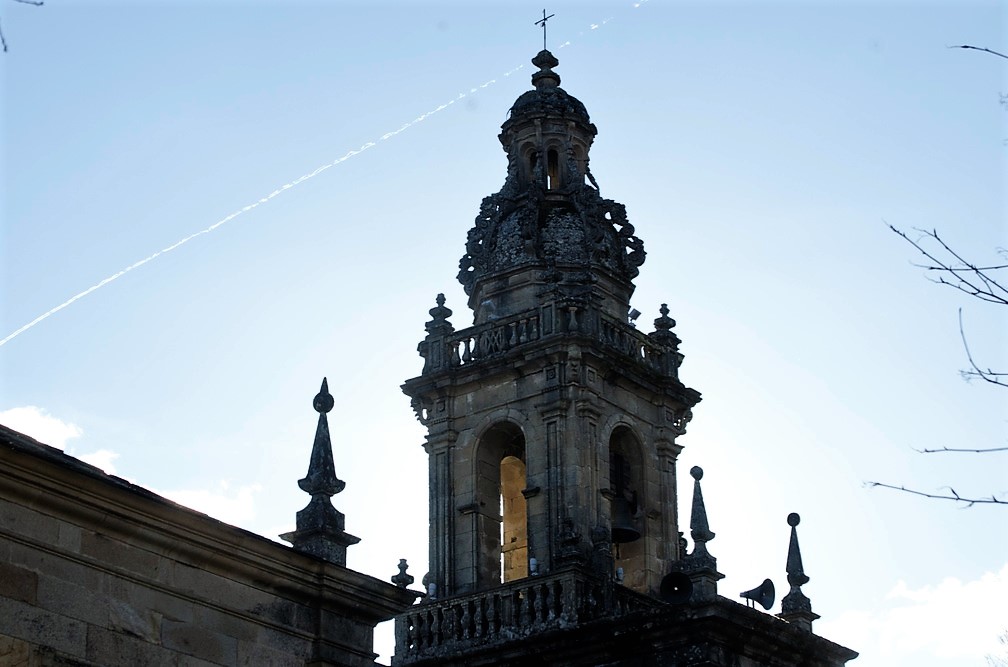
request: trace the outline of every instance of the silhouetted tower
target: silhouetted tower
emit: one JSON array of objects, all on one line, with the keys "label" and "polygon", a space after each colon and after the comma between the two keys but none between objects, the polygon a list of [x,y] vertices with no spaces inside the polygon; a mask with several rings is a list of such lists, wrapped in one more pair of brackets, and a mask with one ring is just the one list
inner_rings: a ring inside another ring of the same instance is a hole
[{"label": "silhouetted tower", "polygon": [[[704,545],[712,538],[699,489],[700,469],[695,469],[693,552],[686,555],[677,514],[677,437],[683,434],[701,394],[680,382],[681,353],[667,306],[662,303],[652,333],[637,330],[629,302],[645,253],[622,204],[602,197],[589,168],[589,152],[597,131],[583,104],[560,87],[556,58],[545,49],[534,57],[533,89],[517,98],[498,136],[509,160],[502,190],[485,198],[467,239],[458,277],[468,296],[474,325],[456,331],[443,295],[438,295],[418,351],[424,360],[422,374],[402,385],[420,422],[427,428],[425,448],[429,456],[430,543],[427,599],[396,620],[396,665],[554,664],[558,665],[641,664],[733,664],[737,656],[768,655],[791,641],[778,665],[840,665],[854,653],[718,595],[716,562]],[[822,661],[808,660],[800,648],[819,641],[839,649]]]},{"label": "silhouetted tower", "polygon": [[428,430],[431,491],[430,579],[440,596],[480,590],[528,575],[531,561],[542,574],[568,562],[590,560],[592,541],[616,542],[612,551],[630,589],[654,593],[677,554],[676,477],[677,436],[682,434],[700,395],[678,381],[681,356],[665,306],[650,336],[639,331],[628,321],[629,301],[644,252],[622,205],[601,196],[589,171],[589,153],[596,131],[583,104],[560,87],[554,55],[542,50],[532,62],[541,69],[531,77],[535,87],[514,102],[499,138],[508,157],[508,174],[500,192],[485,198],[468,237],[459,275],[474,315],[474,327],[455,332],[440,296],[419,351],[425,360],[423,374],[403,385]]}]

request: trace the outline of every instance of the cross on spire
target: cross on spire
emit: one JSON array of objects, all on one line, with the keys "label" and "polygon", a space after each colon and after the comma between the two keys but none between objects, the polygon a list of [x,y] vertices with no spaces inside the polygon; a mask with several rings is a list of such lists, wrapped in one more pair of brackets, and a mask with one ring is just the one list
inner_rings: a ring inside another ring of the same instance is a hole
[{"label": "cross on spire", "polygon": [[543,9],[543,18],[535,22],[535,25],[541,25],[543,30],[543,50],[547,50],[546,47],[546,35],[547,21],[555,16],[555,14],[546,15],[546,11],[547,10]]}]

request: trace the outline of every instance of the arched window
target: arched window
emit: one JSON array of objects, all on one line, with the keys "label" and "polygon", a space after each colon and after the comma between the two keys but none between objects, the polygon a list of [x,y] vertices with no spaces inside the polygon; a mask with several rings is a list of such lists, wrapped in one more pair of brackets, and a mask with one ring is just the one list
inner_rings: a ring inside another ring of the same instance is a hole
[{"label": "arched window", "polygon": [[538,154],[534,147],[530,144],[526,144],[522,149],[525,160],[525,164],[527,167],[526,182],[532,182],[537,178],[535,173],[538,160]]},{"label": "arched window", "polygon": [[552,190],[559,189],[560,184],[559,169],[559,156],[556,150],[552,148],[547,151],[547,189]]},{"label": "arched window", "polygon": [[645,593],[647,585],[646,558],[646,522],[644,516],[644,476],[640,443],[628,427],[620,426],[613,430],[609,444],[610,488],[612,492],[611,509],[611,518],[614,546],[615,567],[623,569],[623,585]]},{"label": "arched window", "polygon": [[526,487],[525,440],[521,430],[512,423],[502,422],[488,429],[480,439],[477,452],[475,493],[480,510],[476,536],[477,562],[477,586],[482,588],[528,576],[527,502],[522,492]]}]

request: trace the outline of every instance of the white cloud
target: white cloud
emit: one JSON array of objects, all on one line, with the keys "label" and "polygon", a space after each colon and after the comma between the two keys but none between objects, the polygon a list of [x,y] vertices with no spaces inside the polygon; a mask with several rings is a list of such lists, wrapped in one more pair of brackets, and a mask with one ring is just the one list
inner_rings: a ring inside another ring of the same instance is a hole
[{"label": "white cloud", "polygon": [[89,464],[101,469],[106,473],[112,475],[117,474],[112,461],[119,458],[119,454],[111,450],[105,449],[100,449],[94,452],[78,456],[79,459]]},{"label": "white cloud", "polygon": [[914,589],[899,580],[885,597],[887,608],[870,610],[851,610],[830,621],[825,619],[816,626],[816,633],[853,648],[862,654],[857,661],[860,667],[888,665],[941,665],[984,664],[985,656],[1000,653],[998,638],[1008,626],[1008,616],[1005,612],[1005,601],[1008,597],[1008,562],[997,572],[988,572],[975,580],[966,582],[954,577],[947,577],[939,583]]},{"label": "white cloud", "polygon": [[259,484],[245,485],[232,490],[227,481],[221,481],[216,490],[194,489],[171,490],[158,493],[180,504],[204,513],[212,517],[230,524],[242,526],[253,520],[255,516],[254,497],[262,488]]},{"label": "white cloud", "polygon": [[45,410],[36,406],[24,406],[0,411],[0,423],[48,445],[64,451],[84,462],[99,468],[108,474],[117,474],[112,461],[120,457],[118,453],[108,449],[100,449],[90,453],[78,454],[68,445],[68,441],[83,435],[83,428],[73,423],[64,421],[50,414]]},{"label": "white cloud", "polygon": [[61,449],[65,449],[68,440],[81,436],[83,432],[81,428],[75,424],[63,421],[47,413],[44,409],[34,406],[23,406],[14,408],[0,412],[0,423],[35,439],[45,444]]}]

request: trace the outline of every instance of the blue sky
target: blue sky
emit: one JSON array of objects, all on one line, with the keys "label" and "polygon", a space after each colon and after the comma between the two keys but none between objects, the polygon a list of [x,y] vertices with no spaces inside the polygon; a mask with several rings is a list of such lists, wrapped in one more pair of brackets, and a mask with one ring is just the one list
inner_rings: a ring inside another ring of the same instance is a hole
[{"label": "blue sky", "polygon": [[[348,488],[333,500],[362,542],[349,551],[350,566],[386,580],[405,556],[418,580],[426,568],[426,464],[421,431],[398,385],[421,370],[416,348],[436,293],[445,292],[459,329],[471,321],[455,273],[479,201],[503,184],[506,162],[496,137],[512,101],[527,88],[542,35],[532,25],[543,7],[527,3],[48,2],[37,8],[3,0],[0,17],[10,50],[1,60],[3,125],[0,338],[129,265],[210,226],[322,166],[346,159],[80,299],[0,346],[0,418],[182,502],[269,537],[290,529],[306,498],[295,485],[306,467],[316,419],[310,403],[324,374],[337,401],[330,417],[338,471]],[[591,165],[604,195],[623,203],[648,253],[633,301],[647,324],[667,301],[686,355],[681,377],[704,394],[683,443],[682,470],[701,464],[723,595],[733,596],[769,576],[783,588],[789,511],[801,513],[800,536],[818,632],[862,652],[859,666],[981,664],[1008,623],[1008,534],[1005,509],[928,501],[862,486],[867,479],[977,495],[1008,492],[1007,458],[917,454],[913,448],[1005,445],[1006,392],[963,381],[957,310],[961,306],[972,348],[987,366],[1008,368],[1007,314],[933,285],[910,263],[915,253],[885,226],[934,228],[971,258],[989,262],[1008,242],[1006,164],[1008,60],[945,46],[964,42],[1005,51],[1006,11],[998,2],[649,2],[556,3],[548,35],[564,88],[584,102],[599,129]]]}]

